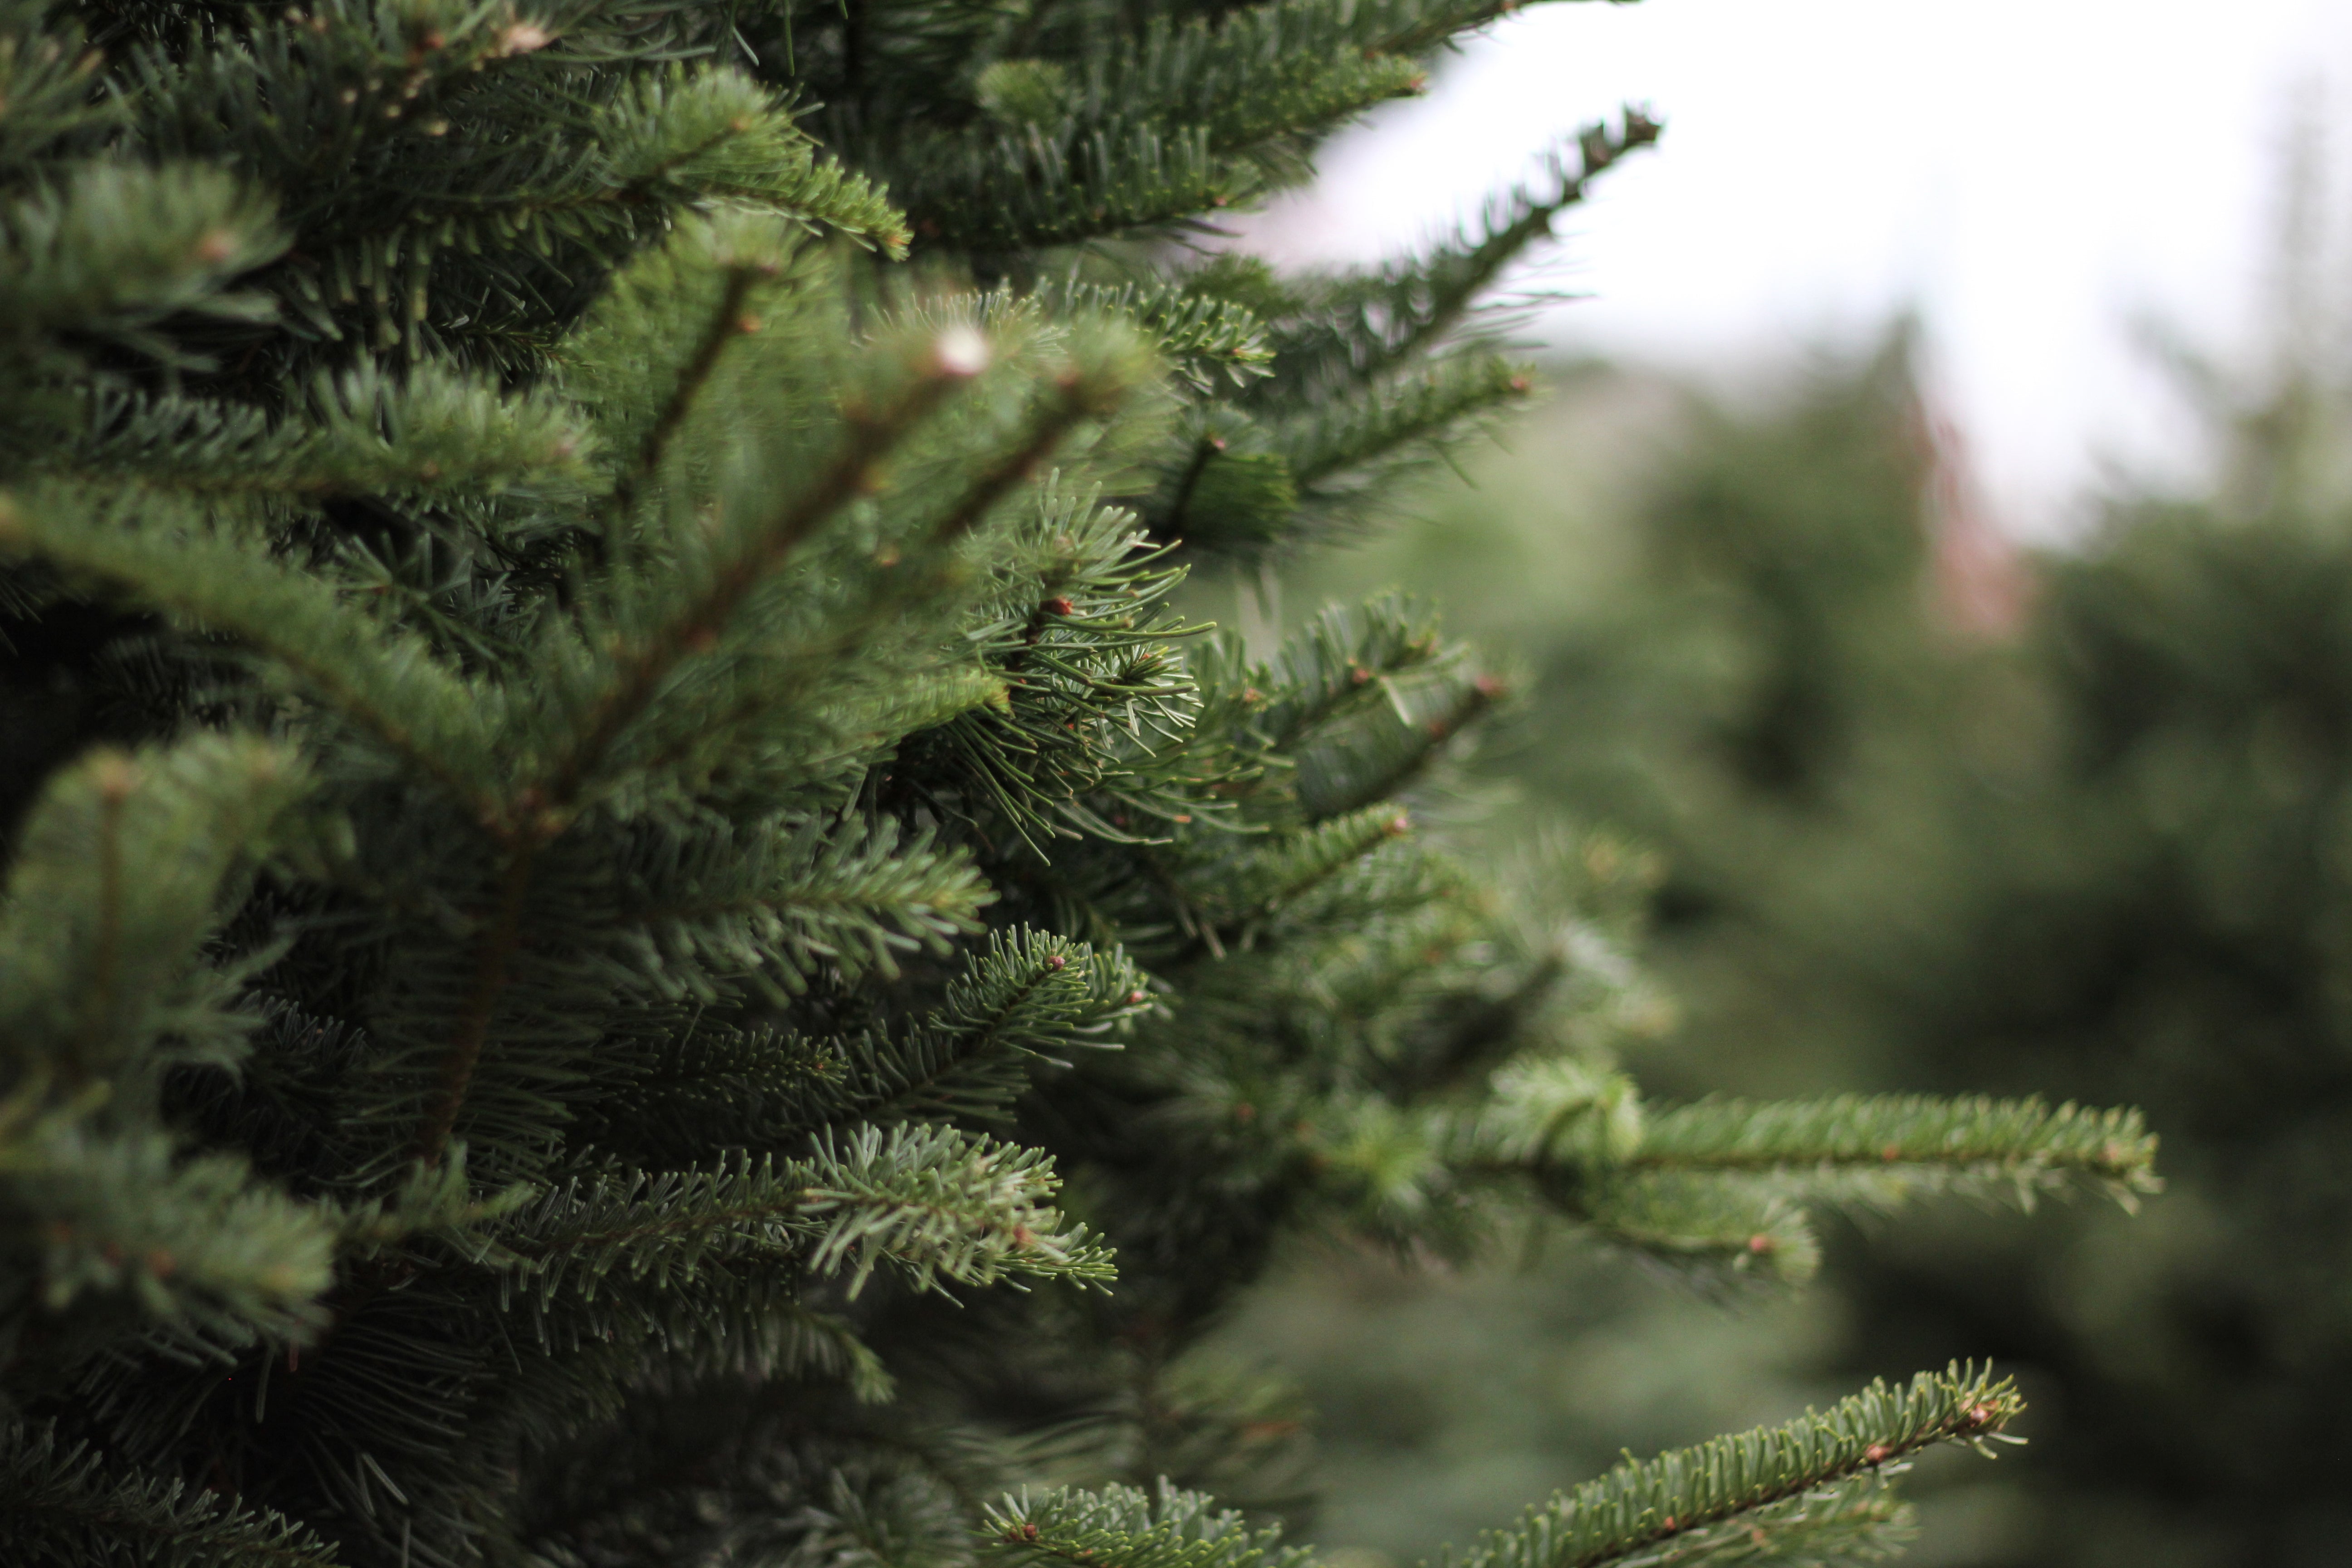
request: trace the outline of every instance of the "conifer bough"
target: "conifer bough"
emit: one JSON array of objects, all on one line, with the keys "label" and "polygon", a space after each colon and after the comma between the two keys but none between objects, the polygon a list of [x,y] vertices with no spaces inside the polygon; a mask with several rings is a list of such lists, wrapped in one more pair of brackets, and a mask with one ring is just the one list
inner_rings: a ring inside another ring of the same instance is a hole
[{"label": "conifer bough", "polygon": [[[1431,52],[1498,14],[1487,0],[1293,0],[1231,7],[564,1],[538,8],[344,0],[279,9],[0,2],[0,530],[6,889],[0,901],[0,1544],[9,1563],[198,1567],[967,1563],[1009,1551],[1108,1563],[1251,1564],[1272,1549],[1182,1488],[1259,1497],[1285,1462],[1267,1394],[1202,1360],[1203,1331],[1286,1236],[1319,1231],[1456,1253],[1534,1214],[1706,1268],[1801,1269],[1809,1202],[1880,1202],[1927,1185],[2148,1187],[2151,1145],[2131,1115],[1962,1100],[1646,1110],[1607,1051],[1647,1013],[1626,951],[1641,862],[1601,837],[1554,844],[1514,889],[1451,856],[1414,815],[1505,685],[1401,600],[1328,613],[1270,660],[1180,619],[1167,597],[1191,562],[1260,556],[1374,517],[1394,484],[1527,389],[1480,300],[1599,173],[1658,135],[1640,111],[1588,132],[1469,234],[1381,270],[1297,277],[1184,246],[1216,213],[1299,179],[1320,136],[1422,80]],[[1959,1371],[1591,1482],[1470,1553],[1509,1567],[1872,1550],[1900,1522],[1878,1479],[1925,1443],[1994,1436],[2015,1408],[2007,1388]],[[1080,1488],[984,1512],[1009,1486]]]}]

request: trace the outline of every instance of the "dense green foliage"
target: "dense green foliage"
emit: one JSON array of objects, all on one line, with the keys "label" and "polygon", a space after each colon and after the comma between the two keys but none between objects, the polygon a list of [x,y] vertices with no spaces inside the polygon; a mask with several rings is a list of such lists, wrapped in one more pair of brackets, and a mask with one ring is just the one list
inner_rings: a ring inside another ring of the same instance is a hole
[{"label": "dense green foliage", "polygon": [[[1833,1248],[1822,1320],[1804,1367],[1757,1373],[1753,1339],[1725,1343],[1697,1382],[1733,1384],[1850,1375],[1968,1347],[2017,1368],[2038,1405],[2023,1462],[1968,1481],[1977,1530],[1944,1560],[1975,1564],[2321,1564],[2342,1555],[2341,1469],[2352,1454],[2345,1149],[2352,1097],[2343,1001],[2352,495],[2344,486],[2345,395],[2316,370],[2289,375],[2219,410],[2228,465],[2209,495],[2120,497],[2079,545],[2007,563],[1965,513],[1897,339],[1874,358],[1817,367],[1758,405],[1653,400],[1647,470],[1613,493],[1589,472],[1578,569],[1523,596],[1487,592],[1476,613],[1540,649],[1539,715],[1504,765],[1531,799],[1635,821],[1672,867],[1658,891],[1656,961],[1684,1010],[1680,1029],[1643,1061],[1650,1079],[2132,1097],[2166,1130],[2171,1190],[2142,1221],[2059,1205],[2020,1225],[1951,1207]],[[1439,504],[1437,529],[1351,565],[1352,574],[1520,583],[1552,497],[1575,482],[1578,428],[1643,396],[1640,382],[1593,372],[1564,413],[1558,444],[1530,439],[1475,498]],[[1529,1323],[1524,1292],[1492,1287],[1480,1314],[1454,1308],[1466,1358]],[[1517,1439],[1482,1434],[1467,1411],[1451,1442],[1574,1456],[1597,1438],[1592,1415]],[[1322,1366],[1310,1381],[1343,1400],[1352,1379],[1410,1398],[1411,1367],[1370,1352],[1356,1371]],[[1405,1319],[1358,1289],[1367,1320]],[[1292,1288],[1328,1303],[1339,1281]]]},{"label": "dense green foliage", "polygon": [[[350,0],[285,9],[12,2],[0,16],[0,541],[5,558],[6,899],[0,905],[0,1527],[12,1564],[961,1563],[1083,1529],[1142,1553],[1205,1505],[1082,1493],[982,1519],[1007,1485],[1204,1484],[1247,1496],[1286,1447],[1259,1390],[1207,1376],[1187,1354],[1283,1233],[1344,1232],[1450,1255],[1546,1215],[1701,1271],[1797,1276],[1812,1259],[1807,1208],[1944,1187],[2146,1189],[2153,1144],[2133,1113],[1888,1099],[1653,1110],[1612,1063],[1637,862],[1599,842],[1569,845],[1507,890],[1448,851],[1414,815],[1499,687],[1409,605],[1331,611],[1268,658],[1183,624],[1164,602],[1187,560],[1281,548],[1367,518],[1388,485],[1525,386],[1483,340],[1475,296],[1603,168],[1656,134],[1638,113],[1591,133],[1461,242],[1372,274],[1291,279],[1172,243],[1302,172],[1319,135],[1418,81],[1428,53],[1499,10],[1486,0],[1281,0],[1261,6],[556,0],[544,9]],[[1604,1479],[1475,1551],[1528,1563],[1866,1553],[1901,1526],[1877,1483],[1920,1445],[1991,1436],[2016,1408],[2006,1385],[1958,1372]]]}]

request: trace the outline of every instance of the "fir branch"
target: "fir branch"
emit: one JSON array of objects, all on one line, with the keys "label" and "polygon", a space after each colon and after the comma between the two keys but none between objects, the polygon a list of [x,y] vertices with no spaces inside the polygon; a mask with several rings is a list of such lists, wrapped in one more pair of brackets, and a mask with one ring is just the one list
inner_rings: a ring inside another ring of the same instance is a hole
[{"label": "fir branch", "polygon": [[903,1042],[869,1041],[851,1057],[839,1102],[827,1120],[891,1123],[900,1120],[1001,1121],[1036,1064],[1061,1064],[1052,1053],[1076,1047],[1104,1047],[1109,1030],[1150,1005],[1141,978],[1121,952],[1101,952],[1066,938],[1026,929],[992,934],[985,952],[976,955],[922,1026]]},{"label": "fir branch", "polygon": [[[1984,1449],[2023,1408],[2011,1384],[1956,1364],[1943,1374],[1922,1373],[1900,1392],[1876,1383],[1830,1410],[1624,1465],[1534,1510],[1517,1530],[1491,1533],[1467,1551],[1440,1559],[1446,1568],[1586,1568],[1725,1560],[1756,1538],[1784,1549],[1811,1537],[1867,1537],[1894,1520],[1893,1510],[1873,1496],[1881,1479],[1928,1447],[1957,1442]],[[1306,1552],[1280,1547],[1278,1531],[1252,1531],[1237,1512],[1213,1512],[1206,1500],[1163,1484],[1156,1498],[1129,1488],[1009,1497],[988,1511],[983,1528],[991,1557],[1013,1563],[1129,1568],[1295,1568],[1312,1561]]]},{"label": "fir branch", "polygon": [[1727,1527],[1794,1532],[1808,1524],[1807,1505],[1848,1503],[1844,1489],[1864,1484],[1932,1447],[1959,1442],[1987,1452],[2024,1407],[2010,1381],[1956,1363],[1941,1374],[1922,1373],[1900,1391],[1877,1382],[1824,1412],[1625,1464],[1535,1509],[1517,1530],[1489,1535],[1468,1551],[1444,1560],[1447,1568],[1595,1568],[1634,1561],[1669,1563],[1706,1556],[1726,1544]]},{"label": "fir branch", "polygon": [[1297,798],[1302,816],[1311,823],[1392,799],[1427,770],[1466,729],[1490,712],[1506,690],[1498,678],[1441,666],[1413,680],[1386,680],[1381,683],[1390,703],[1372,721],[1353,726],[1343,733],[1320,735],[1297,751],[1294,757]]},{"label": "fir branch", "polygon": [[84,401],[81,417],[55,448],[26,452],[21,465],[27,473],[72,475],[87,484],[135,479],[163,492],[232,500],[299,500],[383,496],[469,497],[520,493],[541,501],[567,500],[579,492],[590,444],[573,412],[542,393],[511,393],[430,362],[395,376],[369,362],[313,377],[287,416],[274,418],[249,405],[95,385]]},{"label": "fir branch", "polygon": [[474,1261],[506,1271],[542,1306],[561,1293],[589,1299],[622,1279],[639,1293],[673,1290],[726,1259],[766,1258],[795,1259],[820,1274],[847,1269],[853,1295],[877,1266],[890,1263],[919,1289],[1057,1278],[1097,1286],[1111,1278],[1110,1257],[1078,1226],[1066,1228],[1046,1201],[1060,1184],[1046,1155],[943,1128],[902,1126],[887,1131],[866,1127],[836,1142],[829,1134],[804,1161],[731,1155],[703,1170],[583,1177],[556,1189],[487,1234]]},{"label": "fir branch", "polygon": [[772,973],[790,991],[800,991],[821,966],[851,982],[871,973],[896,976],[900,956],[928,948],[944,954],[950,939],[979,930],[978,915],[995,897],[965,852],[936,849],[931,831],[904,837],[896,822],[819,817],[740,827],[716,817],[640,826],[624,848],[618,871],[620,939],[656,994],[716,1000],[719,982],[745,974]]},{"label": "fir branch", "polygon": [[1391,473],[1421,453],[1440,451],[1474,419],[1530,392],[1531,376],[1524,367],[1489,354],[1466,352],[1432,362],[1408,377],[1367,387],[1359,397],[1332,405],[1286,427],[1283,449],[1303,493],[1312,500],[1355,493]]},{"label": "fir branch", "polygon": [[844,433],[837,449],[812,482],[782,510],[757,529],[731,558],[720,561],[707,584],[645,637],[614,659],[610,679],[545,773],[543,784],[527,792],[523,803],[549,835],[560,831],[588,777],[620,735],[650,704],[675,667],[711,645],[745,599],[775,568],[838,510],[874,483],[878,464],[953,390],[985,365],[985,343],[975,335],[971,342],[941,339],[920,366],[879,406],[854,397],[844,410]]},{"label": "fir branch", "polygon": [[179,1037],[173,1059],[235,1060],[250,1018],[228,1011],[215,975],[198,965],[199,950],[224,920],[234,871],[272,847],[289,816],[312,787],[309,770],[286,749],[257,739],[199,734],[175,746],[96,752],[51,779],[19,834],[0,912],[0,1058],[11,1078],[47,1073],[70,1089],[94,1080],[113,1080],[136,1100],[152,1092],[150,1055],[167,1035]]},{"label": "fir branch", "polygon": [[1279,321],[1274,331],[1276,381],[1257,390],[1266,396],[1327,395],[1343,386],[1370,384],[1402,369],[1438,347],[1469,318],[1504,271],[1532,245],[1550,236],[1555,219],[1587,197],[1591,183],[1635,152],[1655,143],[1664,128],[1641,110],[1628,105],[1615,131],[1603,122],[1585,127],[1575,140],[1576,164],[1571,168],[1564,153],[1555,152],[1547,158],[1548,194],[1524,184],[1489,205],[1475,237],[1458,237],[1419,255],[1365,272],[1304,279],[1295,285],[1301,309]]},{"label": "fir branch", "polygon": [[656,475],[670,442],[709,379],[727,346],[757,326],[746,322],[745,307],[758,281],[775,273],[774,266],[738,265],[725,268],[719,295],[707,323],[661,407],[643,437],[631,467],[621,475],[612,492],[612,510],[624,516],[631,510],[640,488]]},{"label": "fir branch", "polygon": [[204,358],[184,352],[163,327],[173,319],[194,315],[229,322],[265,322],[273,313],[268,300],[252,293],[228,293],[226,285],[280,253],[289,242],[270,203],[226,171],[190,163],[155,169],[113,161],[83,163],[47,179],[0,209],[0,365],[15,361],[15,374],[71,367],[78,358],[68,342],[104,343],[179,369],[209,368]]},{"label": "fir branch", "polygon": [[193,1485],[185,1479],[144,1474],[102,1458],[86,1439],[62,1440],[50,1424],[16,1422],[0,1428],[0,1515],[13,1561],[29,1565],[37,1563],[135,1563],[145,1568],[342,1568],[340,1554],[305,1525],[241,1500]]},{"label": "fir branch", "polygon": [[435,1087],[410,1141],[410,1156],[429,1168],[443,1159],[488,1039],[490,1023],[508,981],[509,966],[520,944],[523,915],[541,846],[534,838],[504,843],[496,902],[475,938],[471,975],[465,996],[452,1022],[449,1039],[438,1065]]},{"label": "fir branch", "polygon": [[1435,616],[1427,606],[1391,592],[1356,606],[1326,605],[1308,626],[1286,641],[1269,668],[1247,677],[1264,685],[1248,722],[1267,751],[1286,754],[1297,752],[1313,732],[1339,723],[1358,711],[1388,701],[1391,683],[1412,671],[1423,669],[1455,652],[1439,638]]},{"label": "fir branch", "polygon": [[1654,1173],[1633,1176],[1565,1176],[1555,1167],[1538,1173],[1537,1190],[1558,1208],[1607,1240],[1651,1259],[1692,1272],[1698,1279],[1716,1281],[1760,1272],[1790,1284],[1811,1279],[1820,1268],[1820,1246],[1795,1195],[1747,1183],[1679,1173]]},{"label": "fir branch", "polygon": [[[208,629],[228,634],[250,647],[332,712],[371,736],[467,806],[494,816],[486,784],[496,770],[483,714],[496,706],[489,693],[441,664],[422,637],[370,623],[345,605],[331,582],[267,558],[258,551],[211,530],[173,526],[173,508],[152,497],[103,499],[62,486],[46,485],[0,496],[0,550],[36,556]],[[140,527],[128,520],[147,513]]]},{"label": "fir branch", "polygon": [[1084,282],[1074,273],[1062,280],[1042,286],[1027,300],[1058,314],[1095,310],[1129,319],[1150,337],[1161,358],[1197,391],[1208,393],[1223,383],[1241,386],[1269,374],[1273,355],[1265,322],[1244,302],[1192,291],[1181,283],[1148,284],[1132,282],[1118,287]]},{"label": "fir branch", "polygon": [[1218,1510],[1205,1495],[1180,1489],[1162,1478],[1152,1493],[1116,1484],[1096,1491],[1065,1489],[1036,1497],[1025,1490],[988,1508],[982,1526],[989,1559],[1019,1564],[1114,1568],[1311,1568],[1313,1555],[1304,1549],[1281,1547],[1278,1528],[1253,1530],[1238,1510]]},{"label": "fir branch", "polygon": [[1025,1278],[1061,1279],[1103,1289],[1116,1275],[1111,1254],[1080,1225],[1067,1226],[1045,1203],[1062,1184],[1049,1154],[943,1128],[908,1125],[890,1130],[860,1129],[837,1144],[828,1140],[813,1159],[810,1213],[823,1216],[825,1227],[812,1259],[823,1270],[849,1267],[853,1294],[881,1260],[895,1262],[918,1289],[936,1289],[940,1280],[1020,1285]]},{"label": "fir branch", "polygon": [[944,545],[961,538],[978,524],[1015,487],[1034,478],[1039,467],[1079,424],[1109,412],[1126,389],[1112,379],[1090,376],[1075,368],[1055,378],[1054,388],[1034,407],[1018,441],[976,476],[929,530],[934,542]]},{"label": "fir branch", "polygon": [[34,1287],[42,1311],[55,1315],[106,1298],[127,1302],[168,1342],[217,1352],[220,1345],[304,1340],[324,1324],[320,1300],[331,1281],[335,1230],[331,1216],[257,1182],[243,1160],[220,1154],[183,1159],[173,1139],[158,1131],[108,1132],[92,1125],[92,1099],[43,1110],[34,1083],[0,1104],[0,1195],[23,1235],[7,1247]]},{"label": "fir branch", "polygon": [[1958,1181],[2012,1188],[2022,1197],[2075,1178],[2094,1181],[2125,1203],[2161,1186],[2153,1173],[2157,1142],[2137,1110],[2052,1106],[2037,1098],[2003,1101],[1976,1095],[1948,1100],[1915,1096],[1849,1097],[1774,1104],[1716,1099],[1651,1115],[1630,1170],[1782,1176],[1803,1182],[1849,1176],[1916,1182]]},{"label": "fir branch", "polygon": [[1251,840],[1234,860],[1215,860],[1187,875],[1183,887],[1189,899],[1213,926],[1223,929],[1227,937],[1247,924],[1266,920],[1301,900],[1389,844],[1412,832],[1411,818],[1392,805],[1379,805],[1267,839]]}]

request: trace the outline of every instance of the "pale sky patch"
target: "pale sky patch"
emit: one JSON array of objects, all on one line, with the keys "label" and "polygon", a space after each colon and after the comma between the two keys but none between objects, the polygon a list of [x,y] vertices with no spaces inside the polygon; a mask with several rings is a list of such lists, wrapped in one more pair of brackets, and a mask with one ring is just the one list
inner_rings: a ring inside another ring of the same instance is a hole
[{"label": "pale sky patch", "polygon": [[[1646,103],[1669,127],[1661,147],[1611,174],[1591,205],[1565,221],[1546,279],[1592,297],[1547,312],[1537,331],[1551,343],[1726,374],[1869,330],[1908,305],[1926,321],[1934,392],[1969,439],[1983,491],[2007,525],[2032,534],[2060,532],[2105,462],[2184,478],[2202,460],[2192,423],[2132,341],[2131,320],[2153,312],[2217,349],[2251,349],[2261,320],[2283,145],[2298,98],[2321,103],[2338,130],[2352,121],[2352,0],[1647,0],[1640,5],[1539,5],[1502,24],[1441,70],[1427,98],[1392,107],[1330,149],[1319,184],[1247,221],[1247,245],[1289,261],[1366,261],[1400,249],[1523,173],[1549,142],[1629,100]],[[2323,174],[2338,211],[2352,207],[2352,136],[2336,133]]]}]

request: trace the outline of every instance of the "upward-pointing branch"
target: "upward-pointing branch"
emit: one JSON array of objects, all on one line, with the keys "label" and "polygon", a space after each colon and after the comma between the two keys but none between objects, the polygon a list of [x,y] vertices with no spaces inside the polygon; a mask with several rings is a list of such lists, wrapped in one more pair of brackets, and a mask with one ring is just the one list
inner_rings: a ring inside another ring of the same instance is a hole
[{"label": "upward-pointing branch", "polygon": [[551,771],[533,805],[548,825],[541,832],[559,833],[581,787],[617,738],[648,706],[664,680],[683,660],[709,644],[758,584],[828,519],[869,486],[877,463],[957,385],[984,368],[984,353],[975,345],[943,345],[896,399],[881,409],[849,409],[842,447],[812,485],[716,574],[705,593],[618,662],[614,679],[593,708],[578,737]]}]

